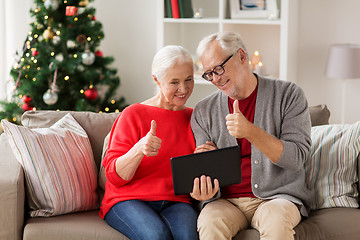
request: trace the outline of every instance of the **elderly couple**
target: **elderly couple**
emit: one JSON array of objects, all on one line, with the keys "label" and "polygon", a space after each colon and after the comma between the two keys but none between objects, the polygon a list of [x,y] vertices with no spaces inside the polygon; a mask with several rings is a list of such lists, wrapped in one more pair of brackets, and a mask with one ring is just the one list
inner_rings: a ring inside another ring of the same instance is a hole
[{"label": "elderly couple", "polygon": [[[299,87],[290,82],[271,79],[256,75],[251,70],[246,49],[239,35],[233,31],[214,34],[204,38],[199,44],[197,52],[205,71],[202,77],[216,86],[219,90],[198,103],[194,110],[185,106],[194,86],[194,74],[192,56],[181,46],[165,46],[154,56],[152,67],[152,76],[159,90],[155,96],[141,103],[134,104],[125,109],[116,121],[112,129],[107,154],[103,162],[107,178],[106,189],[99,215],[112,227],[132,239],[171,239],[188,240],[192,239],[211,240],[231,239],[240,231],[250,227],[258,230],[262,239],[294,239],[294,228],[308,213],[310,193],[305,184],[304,165],[311,143],[310,133],[311,125],[307,102],[303,92]],[[219,189],[219,182],[215,180],[213,185],[210,177],[204,176],[194,179],[193,192],[188,195],[174,195],[170,163],[171,157],[232,146],[240,145],[242,160],[242,183]],[[203,202],[200,214],[192,208],[193,199]]]}]

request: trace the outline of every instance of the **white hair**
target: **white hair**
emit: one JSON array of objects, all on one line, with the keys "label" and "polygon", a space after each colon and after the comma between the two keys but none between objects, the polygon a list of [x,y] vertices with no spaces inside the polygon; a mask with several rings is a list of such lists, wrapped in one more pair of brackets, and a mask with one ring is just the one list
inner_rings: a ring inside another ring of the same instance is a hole
[{"label": "white hair", "polygon": [[245,52],[248,56],[247,51],[245,45],[240,35],[240,34],[233,32],[225,31],[227,32],[220,32],[212,34],[204,38],[200,41],[196,52],[198,57],[201,58],[204,53],[207,49],[210,43],[214,41],[218,41],[220,43],[219,44],[226,54],[230,55],[236,53],[241,47]]},{"label": "white hair", "polygon": [[186,49],[181,46],[175,45],[167,45],[159,50],[155,55],[153,59],[152,66],[152,75],[154,75],[160,82],[162,77],[166,71],[177,63],[189,63],[193,68],[194,66],[192,57],[190,54]]}]

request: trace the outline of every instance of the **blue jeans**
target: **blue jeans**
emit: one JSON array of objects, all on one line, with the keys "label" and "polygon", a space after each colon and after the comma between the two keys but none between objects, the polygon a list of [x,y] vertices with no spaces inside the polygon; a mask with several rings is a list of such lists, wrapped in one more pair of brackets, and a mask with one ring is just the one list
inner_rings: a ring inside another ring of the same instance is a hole
[{"label": "blue jeans", "polygon": [[106,222],[112,227],[125,235],[132,240],[172,240],[198,240],[198,235],[196,227],[197,219],[197,214],[191,205],[187,203],[163,201],[151,201],[130,200],[120,202],[112,207],[105,217]]}]

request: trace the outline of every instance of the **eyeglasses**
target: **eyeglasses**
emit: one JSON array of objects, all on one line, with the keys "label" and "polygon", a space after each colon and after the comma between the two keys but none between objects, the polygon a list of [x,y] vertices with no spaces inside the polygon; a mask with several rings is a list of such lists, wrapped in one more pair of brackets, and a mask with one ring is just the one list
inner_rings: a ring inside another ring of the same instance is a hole
[{"label": "eyeglasses", "polygon": [[221,64],[215,67],[214,67],[212,71],[211,70],[207,71],[205,73],[204,72],[202,76],[205,80],[209,81],[212,81],[213,79],[213,75],[214,73],[219,76],[223,74],[225,71],[224,66],[227,61],[229,61],[229,59],[235,54],[230,55],[222,64]]}]

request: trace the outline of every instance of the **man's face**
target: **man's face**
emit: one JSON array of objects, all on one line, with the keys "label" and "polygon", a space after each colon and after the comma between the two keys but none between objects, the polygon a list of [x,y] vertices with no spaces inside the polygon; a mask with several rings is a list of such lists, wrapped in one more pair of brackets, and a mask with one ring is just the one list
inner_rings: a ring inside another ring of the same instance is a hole
[{"label": "man's face", "polygon": [[213,71],[215,67],[221,65],[224,71],[220,76],[212,72],[212,79],[211,83],[226,94],[228,96],[233,98],[236,95],[238,87],[237,87],[239,79],[238,68],[239,62],[238,64],[239,51],[234,54],[226,63],[222,65],[224,61],[231,56],[227,55],[220,46],[217,41],[213,41],[209,46],[203,55],[201,59],[203,67],[205,72],[208,71]]}]

